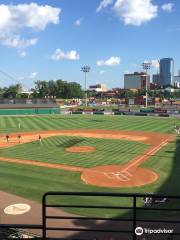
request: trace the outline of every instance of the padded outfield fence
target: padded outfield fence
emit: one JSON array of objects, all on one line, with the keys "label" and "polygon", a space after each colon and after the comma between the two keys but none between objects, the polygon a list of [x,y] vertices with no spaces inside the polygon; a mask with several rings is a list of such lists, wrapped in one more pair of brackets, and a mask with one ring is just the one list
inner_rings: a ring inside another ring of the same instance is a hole
[{"label": "padded outfield fence", "polygon": [[58,105],[56,104],[56,100],[54,99],[9,99],[3,98],[5,99],[0,99],[0,115],[29,115],[48,114],[60,114],[60,109]]},{"label": "padded outfield fence", "polygon": [[28,104],[26,105],[35,104],[54,104],[56,103],[56,99],[48,98],[38,99],[40,98],[0,98],[0,104],[6,105],[7,104]]},{"label": "padded outfield fence", "polygon": [[[142,227],[142,229],[155,228],[161,229],[163,225],[167,225],[171,230],[173,227],[173,232],[164,233],[161,231],[157,236],[157,233],[151,233],[151,238],[149,239],[180,239],[180,234],[179,230],[180,222],[180,196],[170,196],[155,194],[132,194],[110,193],[79,192],[78,192],[48,192],[43,196],[42,203],[42,225],[27,225],[23,224],[13,225],[10,224],[6,225],[0,224],[0,229],[38,229],[42,230],[42,235],[34,239],[68,239],[74,240],[81,239],[88,240],[102,240],[101,234],[112,236],[113,240],[118,238],[113,238],[114,234],[119,236],[119,239],[138,240],[143,238],[135,233],[136,227]],[[97,211],[97,216],[93,216],[87,217],[74,215],[70,216],[50,215],[48,213],[48,208],[56,208],[65,210],[72,209],[88,209]],[[115,205],[108,205],[88,204],[88,198],[113,198],[117,201]],[[98,212],[105,209],[113,211],[125,210],[132,214],[126,214],[114,217],[99,217]],[[69,227],[63,226],[63,221],[73,221],[79,221],[79,226],[83,226],[85,222],[94,222],[101,221],[97,224],[87,224],[86,227]],[[72,232],[74,233],[71,238],[48,237],[50,232]],[[84,203],[80,204],[76,201],[71,204],[64,203],[64,197],[72,199],[76,198],[77,199],[83,198]],[[142,206],[142,202],[147,198],[151,198],[155,204],[153,204]],[[48,221],[54,221],[59,220],[59,225],[49,226]],[[158,204],[154,202],[161,199],[167,199],[168,203]],[[127,198],[127,206],[121,206],[121,198]],[[173,217],[167,218],[167,212],[170,216],[172,212],[176,212],[175,220]],[[149,240],[148,235],[149,233],[145,232],[144,238]],[[59,198],[58,204],[53,202],[54,198]],[[172,207],[171,203],[177,202],[177,207]],[[125,227],[121,228],[121,223],[125,223]],[[160,217],[157,217],[156,213],[160,213]],[[87,233],[86,238],[82,233]],[[148,213],[152,213],[149,216],[147,218]],[[161,236],[165,236],[165,238],[161,238]],[[24,239],[19,237],[18,239]]]},{"label": "padded outfield fence", "polygon": [[39,106],[39,109],[36,105],[34,108],[30,108],[14,109],[0,109],[0,115],[30,115],[47,114],[60,114],[60,109],[58,108],[51,107],[43,108]]},{"label": "padded outfield fence", "polygon": [[162,113],[151,112],[149,113],[137,111],[104,111],[77,111],[65,110],[61,110],[61,114],[69,115],[73,114],[71,115],[113,115],[136,116],[144,116],[161,117],[180,117],[180,112],[179,110],[173,111],[169,111]]}]

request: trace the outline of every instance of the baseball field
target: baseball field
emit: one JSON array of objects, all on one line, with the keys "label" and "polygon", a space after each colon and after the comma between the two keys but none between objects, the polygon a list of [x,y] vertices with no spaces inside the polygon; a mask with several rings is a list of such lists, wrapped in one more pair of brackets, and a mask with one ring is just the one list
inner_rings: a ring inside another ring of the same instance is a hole
[{"label": "baseball field", "polygon": [[[180,194],[180,183],[179,179],[180,165],[180,139],[175,135],[174,128],[174,124],[179,122],[173,118],[167,118],[127,116],[88,116],[74,115],[68,116],[58,115],[50,116],[0,116],[0,190],[15,194],[36,201],[40,201],[44,192],[51,191],[85,191],[135,193],[145,193]],[[88,200],[100,205],[117,204],[116,200],[111,198],[104,199],[94,198]],[[97,214],[97,210],[79,210],[71,209],[70,211],[80,214],[87,215]],[[118,215],[119,212],[109,212],[102,209],[100,214],[104,216],[111,215]],[[79,199],[74,199],[74,202],[84,202],[83,198]],[[72,203],[73,199],[64,199],[64,201]],[[127,203],[127,199],[122,200],[122,204]],[[10,137],[7,142],[7,135]],[[38,139],[41,135],[41,141]]]}]

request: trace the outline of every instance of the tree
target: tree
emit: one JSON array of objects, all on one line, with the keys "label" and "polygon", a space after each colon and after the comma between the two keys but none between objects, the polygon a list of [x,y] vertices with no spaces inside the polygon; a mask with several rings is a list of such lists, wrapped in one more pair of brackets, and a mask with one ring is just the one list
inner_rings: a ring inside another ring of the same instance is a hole
[{"label": "tree", "polygon": [[66,94],[66,86],[67,82],[62,80],[63,79],[60,79],[56,81],[57,87],[57,95],[55,95],[59,98],[65,98]]},{"label": "tree", "polygon": [[35,87],[33,95],[34,96],[41,98],[45,97],[46,96],[55,96],[58,98],[66,98],[64,99],[72,98],[78,98],[82,97],[83,93],[82,89],[80,84],[73,82],[69,82],[69,83],[60,79],[56,81],[51,80],[49,81],[39,81],[35,82]]},{"label": "tree", "polygon": [[136,95],[136,93],[132,92],[134,91],[127,89],[123,89],[125,90],[121,91],[119,96],[120,98],[124,98],[135,97]]},{"label": "tree", "polygon": [[48,83],[48,88],[49,94],[47,95],[52,96],[57,96],[58,90],[57,82],[52,80],[51,79]]},{"label": "tree", "polygon": [[35,92],[38,96],[38,97],[42,98],[49,95],[48,84],[48,82],[47,81],[43,81],[39,80],[35,82]]},{"label": "tree", "polygon": [[78,98],[82,97],[83,93],[82,92],[80,84],[79,84],[75,82],[70,82],[72,83],[67,83],[66,88],[67,86],[67,98]]},{"label": "tree", "polygon": [[2,98],[4,93],[4,89],[2,88],[0,88],[0,98]]},{"label": "tree", "polygon": [[22,88],[21,84],[15,84],[17,85],[12,85],[8,87],[5,87],[3,90],[3,97],[6,98],[14,98],[18,97],[21,93],[22,92]]}]

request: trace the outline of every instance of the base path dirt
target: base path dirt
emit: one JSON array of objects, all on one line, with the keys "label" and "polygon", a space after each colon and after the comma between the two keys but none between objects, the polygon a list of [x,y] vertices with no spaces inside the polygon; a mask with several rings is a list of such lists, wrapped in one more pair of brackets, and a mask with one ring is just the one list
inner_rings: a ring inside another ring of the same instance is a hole
[{"label": "base path dirt", "polygon": [[[13,163],[29,165],[58,169],[81,172],[81,178],[85,183],[98,186],[105,187],[129,187],[142,186],[156,181],[159,177],[156,173],[151,170],[139,167],[142,163],[155,154],[163,147],[175,138],[173,135],[148,132],[136,131],[129,131],[107,130],[89,130],[81,129],[77,130],[66,130],[48,131],[44,131],[28,133],[17,133],[9,134],[9,140],[7,143],[6,135],[2,135],[0,136],[2,140],[0,144],[0,148],[4,148],[11,147],[16,145],[30,142],[34,141],[38,141],[40,135],[42,139],[55,136],[75,136],[91,138],[113,139],[122,140],[136,141],[151,145],[144,153],[136,157],[124,165],[102,166],[93,167],[88,169],[74,166],[47,163],[29,160],[24,160],[2,157],[0,157],[0,161],[3,161]],[[75,146],[65,150],[67,151],[81,153],[95,151],[96,149],[90,146]],[[18,138],[19,134],[21,136],[20,143]]]}]

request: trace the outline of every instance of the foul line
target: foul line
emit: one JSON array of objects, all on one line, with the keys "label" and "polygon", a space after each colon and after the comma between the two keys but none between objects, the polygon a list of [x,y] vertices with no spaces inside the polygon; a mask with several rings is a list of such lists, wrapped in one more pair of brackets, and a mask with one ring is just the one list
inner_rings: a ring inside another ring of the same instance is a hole
[{"label": "foul line", "polygon": [[[168,144],[168,139],[167,139],[160,144],[147,152],[146,155],[143,155],[135,161],[131,161],[133,162],[131,163],[123,170],[122,171],[122,172],[127,171],[134,166],[136,165],[138,166],[141,162],[142,164],[141,160],[145,159],[145,160],[157,152],[163,147]],[[146,156],[147,154],[148,156],[148,157]]]}]

